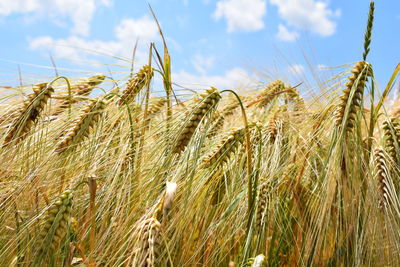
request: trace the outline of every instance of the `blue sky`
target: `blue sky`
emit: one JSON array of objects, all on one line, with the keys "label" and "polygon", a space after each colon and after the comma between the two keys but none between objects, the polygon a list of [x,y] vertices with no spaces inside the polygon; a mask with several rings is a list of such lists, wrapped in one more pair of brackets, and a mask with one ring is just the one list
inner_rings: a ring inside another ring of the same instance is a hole
[{"label": "blue sky", "polygon": [[[363,36],[368,12],[369,1],[319,0],[139,0],[0,0],[0,31],[2,35],[0,46],[0,86],[15,85],[19,83],[18,65],[24,84],[54,77],[49,54],[53,56],[60,74],[76,77],[88,76],[93,72],[113,73],[115,77],[126,77],[130,66],[129,60],[135,41],[140,39],[136,58],[138,67],[147,61],[148,43],[154,41],[162,49],[156,26],[147,7],[149,3],[157,16],[166,37],[172,59],[173,82],[192,88],[197,88],[214,85],[222,89],[242,87],[259,80],[283,79],[294,84],[313,79],[313,72],[322,79],[342,70],[334,67],[361,60]],[[400,24],[400,1],[376,1],[375,25],[369,60],[374,67],[378,83],[383,87],[399,60],[398,46],[400,39],[398,32]],[[128,60],[119,60],[117,56]]]}]

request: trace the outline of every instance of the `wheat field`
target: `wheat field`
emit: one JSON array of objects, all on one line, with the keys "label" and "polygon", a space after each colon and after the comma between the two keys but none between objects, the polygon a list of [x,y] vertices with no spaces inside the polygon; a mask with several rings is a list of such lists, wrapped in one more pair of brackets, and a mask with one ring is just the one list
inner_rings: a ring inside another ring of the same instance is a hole
[{"label": "wheat field", "polygon": [[[0,266],[400,266],[400,126],[398,101],[387,101],[400,68],[395,68],[385,87],[379,88],[375,82],[373,62],[367,62],[372,33],[374,5],[371,1],[364,41],[364,54],[322,84],[318,95],[311,95],[284,81],[261,82],[257,88],[248,88],[239,94],[233,90],[219,90],[213,87],[191,91],[174,88],[167,45],[160,51],[150,44],[149,62],[117,85],[107,75],[96,75],[76,81],[63,77],[22,87],[27,96],[18,93],[1,96],[0,128]],[[161,77],[164,92],[155,94],[151,85],[155,76]]]}]

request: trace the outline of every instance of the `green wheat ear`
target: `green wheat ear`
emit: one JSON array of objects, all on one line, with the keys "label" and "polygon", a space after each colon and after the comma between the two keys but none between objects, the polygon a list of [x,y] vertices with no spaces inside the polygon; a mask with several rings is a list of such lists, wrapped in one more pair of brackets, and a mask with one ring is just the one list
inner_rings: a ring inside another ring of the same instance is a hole
[{"label": "green wheat ear", "polygon": [[367,26],[364,38],[364,45],[363,60],[365,61],[370,50],[371,37],[372,33],[373,24],[374,16],[374,9],[375,9],[374,5],[374,1],[371,1],[370,4],[368,19]]}]

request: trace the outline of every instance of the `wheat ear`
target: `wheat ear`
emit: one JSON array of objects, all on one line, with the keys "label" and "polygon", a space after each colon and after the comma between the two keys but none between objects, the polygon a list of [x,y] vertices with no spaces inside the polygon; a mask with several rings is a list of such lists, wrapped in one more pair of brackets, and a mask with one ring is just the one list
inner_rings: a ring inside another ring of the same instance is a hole
[{"label": "wheat ear", "polygon": [[153,76],[154,71],[153,70],[149,65],[146,65],[141,68],[139,72],[135,74],[135,76],[130,79],[129,80],[126,85],[126,89],[123,91],[122,96],[118,101],[118,105],[123,105],[123,104],[131,102],[135,97],[150,81]]},{"label": "wheat ear", "polygon": [[213,87],[205,91],[206,93],[200,95],[201,98],[196,98],[196,102],[200,102],[193,110],[189,115],[189,119],[184,121],[179,133],[177,140],[173,147],[173,153],[180,153],[186,147],[198,126],[203,118],[213,109],[214,109],[217,104],[221,98],[219,91]]},{"label": "wheat ear", "polygon": [[213,148],[211,152],[202,159],[203,163],[202,167],[206,168],[218,162],[223,163],[228,161],[232,153],[234,153],[239,146],[244,141],[245,127],[241,127],[239,128],[233,128],[222,138],[220,143],[214,148]]},{"label": "wheat ear", "polygon": [[216,114],[214,121],[208,134],[207,137],[210,138],[216,135],[218,132],[223,126],[226,118],[234,113],[235,109],[237,109],[239,106],[239,102],[237,101],[231,101],[233,102],[225,106],[222,110],[217,113]]},{"label": "wheat ear", "polygon": [[157,250],[160,240],[161,224],[155,217],[151,217],[142,221],[141,221],[136,231],[136,234],[139,239],[139,248],[135,250],[135,254],[134,255],[135,259],[132,265],[133,266],[148,267],[155,266],[155,263],[157,254]]},{"label": "wheat ear", "polygon": [[390,203],[389,190],[389,173],[390,173],[384,154],[383,150],[381,148],[377,148],[375,151],[375,157],[376,173],[379,185],[380,195],[379,205],[382,207],[386,207]]},{"label": "wheat ear", "polygon": [[354,127],[356,115],[357,111],[360,107],[363,95],[365,84],[370,73],[370,66],[366,61],[361,61],[357,63],[352,71],[353,74],[348,78],[350,80],[346,83],[346,87],[343,91],[343,95],[339,98],[341,99],[340,103],[337,107],[335,114],[336,119],[335,123],[337,127],[343,125],[347,132],[351,132]]},{"label": "wheat ear", "polygon": [[61,240],[65,237],[68,230],[69,225],[71,221],[71,216],[72,202],[73,196],[71,190],[65,190],[58,198],[49,208],[46,215],[40,235],[41,244],[40,249],[40,254],[46,253],[50,249],[54,251],[58,248],[61,243]]},{"label": "wheat ear", "polygon": [[400,125],[398,121],[394,118],[389,118],[391,119],[387,120],[383,123],[383,127],[385,140],[385,148],[387,152],[391,157],[394,162],[397,162],[398,158],[397,155],[397,151],[400,151]]},{"label": "wheat ear", "polygon": [[282,129],[283,123],[282,119],[280,118],[281,116],[282,111],[284,111],[285,106],[281,106],[275,111],[269,120],[267,125],[265,128],[266,133],[269,138],[270,143],[274,143],[278,134],[279,130]]},{"label": "wheat ear", "polygon": [[268,203],[268,199],[269,187],[268,183],[264,183],[260,185],[258,195],[258,199],[256,215],[256,227],[261,230],[261,226],[264,224],[266,215],[266,207]]},{"label": "wheat ear", "polygon": [[9,131],[4,140],[4,145],[10,144],[13,140],[18,142],[23,140],[34,125],[41,114],[50,97],[54,90],[51,86],[47,86],[47,83],[42,83],[34,86],[33,89],[34,92],[28,96],[28,98],[20,109],[18,118],[11,126]]},{"label": "wheat ear", "polygon": [[[106,76],[102,74],[98,74],[93,76],[92,76],[83,81],[71,86],[71,91],[73,95],[80,96],[89,96],[89,95],[95,87],[103,82]],[[74,98],[70,100],[66,99],[67,100],[62,100],[60,104],[59,103],[57,107],[52,114],[54,116],[59,114],[62,112],[71,104],[78,102],[79,101],[75,98]]]},{"label": "wheat ear", "polygon": [[278,80],[269,84],[256,98],[253,102],[247,105],[247,107],[257,104],[258,107],[263,107],[267,105],[278,95],[285,90],[285,86],[283,82],[279,80]]},{"label": "wheat ear", "polygon": [[83,109],[80,116],[74,121],[72,125],[59,139],[57,147],[56,152],[60,153],[66,150],[70,145],[79,143],[81,141],[85,138],[89,136],[91,130],[100,119],[102,113],[107,103],[103,100],[97,98],[91,100]]}]

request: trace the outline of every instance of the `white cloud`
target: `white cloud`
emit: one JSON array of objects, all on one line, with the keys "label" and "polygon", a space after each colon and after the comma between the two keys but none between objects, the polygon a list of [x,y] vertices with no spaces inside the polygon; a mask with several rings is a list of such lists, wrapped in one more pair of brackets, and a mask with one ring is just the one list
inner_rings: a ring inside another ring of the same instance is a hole
[{"label": "white cloud", "polygon": [[300,75],[304,74],[305,69],[303,65],[299,64],[294,64],[290,66],[287,69],[288,73],[291,75],[297,76]]},{"label": "white cloud", "polygon": [[6,16],[14,14],[21,14],[40,17],[48,17],[53,20],[57,24],[59,24],[60,19],[70,18],[73,24],[71,31],[73,34],[88,35],[90,30],[90,24],[95,11],[98,6],[102,5],[107,7],[111,5],[111,1],[107,0],[50,0],[0,0],[0,16]]},{"label": "white cloud", "polygon": [[284,25],[280,24],[279,23],[278,29],[277,38],[283,41],[291,42],[295,41],[299,34],[297,32],[293,31],[289,31]]},{"label": "white cloud", "polygon": [[155,21],[147,16],[144,16],[138,19],[125,19],[120,22],[115,29],[115,33],[118,40],[135,40],[137,37],[144,41],[147,42],[154,40],[155,37],[158,36],[158,29]]},{"label": "white cloud", "polygon": [[325,36],[329,36],[333,34],[336,30],[336,24],[334,19],[340,16],[340,9],[334,11],[328,8],[328,4],[322,1],[308,0],[270,0],[272,5],[273,4],[277,6],[279,15],[286,21],[288,25],[302,29],[309,30],[320,35]]},{"label": "white cloud", "polygon": [[104,6],[109,7],[111,7],[113,4],[114,3],[110,1],[112,0],[101,0],[101,2]]},{"label": "white cloud", "polygon": [[241,31],[256,31],[264,28],[264,23],[263,18],[266,13],[266,0],[221,0],[217,2],[217,6],[213,16],[215,19],[226,18],[228,25],[228,32]]},{"label": "white cloud", "polygon": [[214,60],[216,59],[212,56],[204,56],[200,54],[197,54],[193,57],[192,62],[192,63],[194,67],[198,72],[203,74],[207,72],[205,71],[210,68],[214,65]]},{"label": "white cloud", "polygon": [[[45,36],[34,38],[30,40],[29,47],[34,50],[50,50],[57,57],[69,60],[87,59],[87,50],[95,52],[104,53],[121,56],[130,57],[135,42],[138,38],[143,43],[148,43],[157,39],[158,35],[158,29],[156,23],[147,16],[136,19],[124,19],[115,27],[114,31],[115,39],[109,41],[95,40],[91,40],[75,36],[71,36],[67,38],[55,39],[49,36]],[[136,55],[139,61],[144,60],[144,52],[142,53],[138,50]]]},{"label": "white cloud", "polygon": [[240,68],[234,68],[227,71],[222,75],[208,75],[204,73],[199,75],[195,75],[184,71],[177,72],[172,74],[172,80],[176,83],[180,85],[189,87],[191,86],[200,87],[207,87],[212,86],[217,88],[221,90],[224,89],[229,89],[242,88],[247,87],[253,85],[257,82],[257,77],[253,76],[249,74],[244,70]]}]

